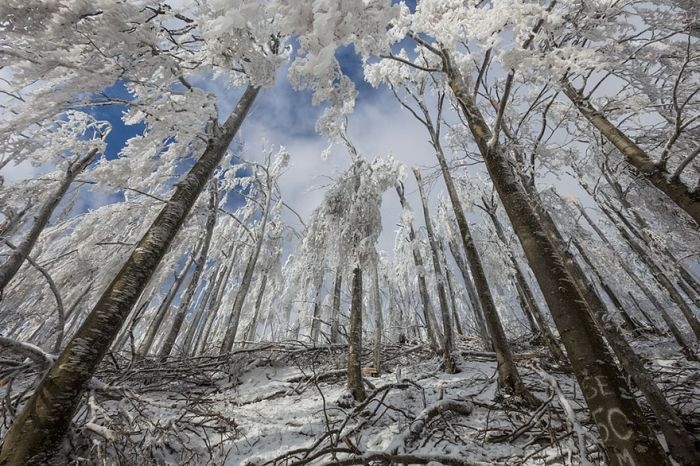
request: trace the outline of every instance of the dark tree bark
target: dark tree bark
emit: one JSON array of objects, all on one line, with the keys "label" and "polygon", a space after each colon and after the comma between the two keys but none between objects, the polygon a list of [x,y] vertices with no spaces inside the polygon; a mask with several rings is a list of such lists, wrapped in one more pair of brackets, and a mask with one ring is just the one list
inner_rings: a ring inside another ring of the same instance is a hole
[{"label": "dark tree bark", "polygon": [[234,110],[222,127],[214,125],[214,133],[201,157],[177,185],[175,192],[131,254],[129,258],[97,303],[90,314],[37,387],[34,393],[5,435],[0,454],[0,464],[14,465],[43,464],[50,463],[66,433],[88,383],[129,313],[171,244],[194,203],[223,157],[234,136],[240,127],[260,88],[249,86]]},{"label": "dark tree bark", "polygon": [[360,402],[366,400],[366,394],[363,385],[361,367],[362,343],[362,296],[363,288],[362,271],[359,267],[355,267],[353,271],[352,290],[352,297],[350,314],[349,351],[348,350],[347,366],[348,386],[355,401]]},{"label": "dark tree bark", "polygon": [[330,344],[336,344],[339,342],[339,322],[342,286],[342,266],[339,264],[336,269],[333,291],[330,320]]}]

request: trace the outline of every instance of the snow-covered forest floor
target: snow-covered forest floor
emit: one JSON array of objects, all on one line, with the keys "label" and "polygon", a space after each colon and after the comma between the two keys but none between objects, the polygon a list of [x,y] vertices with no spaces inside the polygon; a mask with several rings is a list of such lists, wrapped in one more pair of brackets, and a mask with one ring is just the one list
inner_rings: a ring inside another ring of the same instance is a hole
[{"label": "snow-covered forest floor", "polygon": [[[381,375],[364,374],[368,397],[364,403],[354,403],[345,386],[345,345],[310,347],[297,342],[258,344],[239,349],[226,356],[204,357],[167,361],[132,359],[130,354],[107,355],[75,417],[74,430],[64,446],[68,464],[180,464],[275,465],[388,464],[388,459],[400,464],[501,464],[505,465],[606,464],[604,453],[580,390],[568,369],[552,363],[545,348],[515,342],[516,359],[527,387],[544,403],[536,408],[498,392],[495,354],[483,351],[478,340],[460,340],[457,345],[460,373],[447,375],[439,370],[440,360],[421,344],[387,345],[384,349]],[[697,438],[700,432],[700,365],[681,358],[669,340],[638,338],[634,344],[664,392]],[[15,350],[0,354],[4,385],[2,434],[32,389],[41,365],[40,352],[21,362]],[[371,357],[368,349],[362,364],[369,369]],[[579,456],[583,447],[587,458]],[[644,407],[650,419],[654,416]]]}]

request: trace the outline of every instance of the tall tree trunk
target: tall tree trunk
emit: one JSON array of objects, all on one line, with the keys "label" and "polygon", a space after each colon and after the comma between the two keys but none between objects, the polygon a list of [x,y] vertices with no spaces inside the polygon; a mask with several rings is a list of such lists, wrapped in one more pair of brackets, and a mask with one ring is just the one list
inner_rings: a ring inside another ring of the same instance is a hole
[{"label": "tall tree trunk", "polygon": [[163,257],[199,195],[223,157],[234,136],[240,127],[260,88],[249,86],[234,110],[222,127],[215,125],[214,134],[201,157],[177,185],[175,192],[131,254],[129,258],[97,303],[90,314],[37,387],[34,393],[5,435],[0,454],[0,463],[12,465],[43,464],[50,463],[67,431],[87,385],[130,311]]},{"label": "tall tree trunk", "polygon": [[522,297],[524,304],[523,312],[526,313],[530,312],[535,321],[540,333],[553,356],[560,361],[567,361],[566,356],[557,341],[537,303],[530,287],[520,266],[517,261],[513,249],[508,244],[504,230],[496,213],[496,207],[485,198],[483,200],[486,211],[494,226],[497,236],[503,245],[509,249],[508,255],[515,274],[517,290]]},{"label": "tall tree trunk", "polygon": [[218,311],[221,305],[232,272],[235,268],[236,262],[240,248],[240,244],[233,243],[228,252],[228,256],[231,260],[229,265],[228,265],[219,289],[207,312],[207,318],[203,326],[203,330],[198,336],[194,346],[194,349],[197,354],[201,354],[205,353],[211,332],[218,317]]},{"label": "tall tree trunk", "polygon": [[157,335],[161,328],[162,323],[174,299],[178,292],[191,265],[194,261],[195,255],[200,246],[198,245],[191,253],[185,265],[179,274],[177,274],[168,292],[155,313],[152,321],[148,329],[141,345],[139,351],[142,356],[147,356],[151,349]]},{"label": "tall tree trunk", "polygon": [[437,283],[438,295],[443,326],[443,337],[442,346],[443,356],[442,369],[448,373],[456,373],[458,370],[456,363],[452,354],[454,345],[453,342],[453,331],[449,307],[447,300],[438,249],[427,204],[427,200],[424,189],[420,172],[417,168],[414,168],[414,175],[418,185],[427,233],[432,256],[433,267]]},{"label": "tall tree trunk", "polygon": [[[668,402],[654,381],[652,376],[647,370],[642,361],[627,341],[624,335],[606,312],[603,306],[599,305],[593,308],[593,316],[598,326],[603,332],[608,342],[623,368],[644,396],[655,415],[668,444],[672,456],[683,465],[694,465],[700,460],[690,433],[684,426],[676,411]],[[576,239],[572,237],[572,242],[590,268],[597,274],[595,268],[581,246]],[[596,294],[593,282],[589,281],[587,285],[590,292]],[[604,288],[606,284],[598,274],[598,278]],[[602,303],[602,299],[598,298],[598,302]]]},{"label": "tall tree trunk", "polygon": [[58,205],[74,180],[91,162],[99,150],[95,147],[83,158],[73,162],[69,166],[64,177],[61,181],[59,186],[52,194],[42,205],[35,217],[34,222],[22,241],[14,247],[5,261],[0,267],[0,301],[6,287],[14,277],[31,252],[41,233],[48,223],[55,209]]},{"label": "tall tree trunk", "polygon": [[[700,322],[694,314],[693,310],[689,307],[682,295],[678,292],[669,278],[661,269],[640,243],[636,241],[621,223],[610,214],[609,217],[625,240],[631,248],[643,262],[658,282],[667,292],[673,301],[678,307],[688,323],[697,340],[700,341]],[[620,212],[608,204],[609,211],[610,209],[619,217],[623,216]]]},{"label": "tall tree trunk", "polygon": [[339,263],[336,268],[331,309],[330,322],[330,344],[336,344],[339,342],[339,322],[342,285],[342,267]]},{"label": "tall tree trunk", "polygon": [[192,343],[197,333],[201,330],[202,322],[209,304],[215,297],[215,292],[218,288],[220,282],[223,278],[222,268],[222,264],[219,264],[203,288],[202,293],[193,312],[192,322],[188,328],[181,346],[180,353],[183,356],[190,356],[193,350]]},{"label": "tall tree trunk", "polygon": [[266,182],[265,204],[263,209],[260,228],[259,229],[259,235],[249,257],[244,274],[235,297],[234,303],[230,312],[227,326],[220,350],[220,355],[231,351],[234,343],[240,320],[242,308],[250,288],[260,252],[266,236],[266,230],[272,198],[272,181],[268,172],[266,172],[267,177]]},{"label": "tall tree trunk", "polygon": [[[499,381],[502,387],[522,397],[528,401],[536,404],[537,400],[526,390],[513,359],[511,349],[503,328],[500,317],[491,293],[481,259],[470,230],[445,157],[436,131],[429,124],[428,128],[431,135],[431,139],[447,189],[459,231],[462,244],[472,275],[474,284],[484,317],[496,354],[498,365]],[[423,112],[428,117],[427,110]]]},{"label": "tall tree trunk", "polygon": [[611,143],[620,151],[630,165],[656,188],[670,198],[673,202],[690,215],[696,225],[700,225],[700,198],[698,193],[690,191],[688,187],[676,178],[667,178],[663,170],[655,164],[652,158],[612,123],[566,80],[562,80],[562,89],[564,93],[584,117]]},{"label": "tall tree trunk", "polygon": [[378,259],[375,259],[373,266],[373,285],[372,290],[375,312],[375,329],[373,355],[373,365],[377,376],[381,374],[381,349],[382,345],[383,323],[382,306],[380,294],[378,269],[377,265]]},{"label": "tall tree trunk", "polygon": [[465,287],[471,306],[478,333],[481,338],[485,350],[489,351],[493,351],[493,345],[492,340],[487,330],[480,304],[477,297],[471,277],[469,275],[468,269],[457,244],[453,239],[449,226],[446,222],[448,236],[448,246],[462,276]]},{"label": "tall tree trunk", "polygon": [[509,158],[493,136],[462,77],[454,66],[448,52],[443,50],[442,54],[449,85],[457,99],[463,115],[484,159],[487,169],[546,300],[569,356],[573,369],[594,419],[601,433],[612,465],[619,466],[632,462],[639,466],[668,464],[665,454],[605,345],[604,341],[591,316],[589,308],[566,265],[560,252],[564,249],[542,224],[546,221],[532,205],[527,192],[514,172]]},{"label": "tall tree trunk", "polygon": [[267,283],[267,276],[270,269],[266,269],[263,273],[262,279],[259,287],[258,294],[256,299],[254,313],[250,325],[250,329],[247,336],[247,340],[251,342],[255,340],[257,327],[259,316],[260,310],[266,287]]},{"label": "tall tree trunk", "polygon": [[[432,308],[431,302],[428,294],[425,276],[425,269],[422,257],[419,250],[414,229],[413,229],[412,221],[408,226],[408,234],[414,260],[417,271],[417,276],[419,292],[422,303],[423,314],[428,338],[432,351],[436,353],[440,353],[440,338],[437,334],[436,321]],[[396,188],[403,210],[409,208],[405,198],[403,185],[398,184]]]},{"label": "tall tree trunk", "polygon": [[320,299],[321,291],[323,284],[323,276],[314,284],[315,291],[313,301],[311,326],[310,337],[315,347],[317,344],[320,330],[321,316],[321,306]]},{"label": "tall tree trunk", "polygon": [[461,324],[456,301],[454,283],[452,277],[452,273],[447,263],[443,240],[439,244],[442,270],[446,280],[446,290],[450,299],[450,304],[455,331],[460,336],[464,334]]},{"label": "tall tree trunk", "polygon": [[180,331],[193,297],[200,284],[201,277],[206,265],[212,238],[214,227],[216,223],[218,197],[216,187],[213,183],[210,188],[209,211],[206,222],[202,247],[195,263],[195,267],[190,281],[176,313],[173,318],[170,329],[158,355],[162,361],[168,358],[179,335]]},{"label": "tall tree trunk", "polygon": [[363,288],[362,271],[360,267],[353,268],[352,293],[352,297],[350,313],[350,331],[348,336],[349,342],[349,348],[347,362],[347,367],[348,387],[355,401],[360,402],[366,400],[366,394],[363,385],[361,367],[362,345],[362,298]]}]

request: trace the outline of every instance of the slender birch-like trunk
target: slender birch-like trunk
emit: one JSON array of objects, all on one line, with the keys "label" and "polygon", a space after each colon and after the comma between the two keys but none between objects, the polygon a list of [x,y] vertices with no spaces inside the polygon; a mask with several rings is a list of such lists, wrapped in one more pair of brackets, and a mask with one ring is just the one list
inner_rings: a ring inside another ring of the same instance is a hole
[{"label": "slender birch-like trunk", "polygon": [[196,291],[200,284],[201,277],[206,265],[212,238],[213,232],[216,222],[218,198],[216,188],[213,184],[210,189],[209,210],[205,227],[203,242],[199,255],[195,263],[195,268],[185,293],[181,300],[177,311],[172,320],[170,329],[159,353],[160,360],[165,360],[170,354],[176,341],[189,308]]},{"label": "slender birch-like trunk", "polygon": [[[411,221],[408,227],[408,234],[414,260],[417,271],[417,276],[419,292],[422,303],[423,313],[425,321],[426,331],[432,351],[436,353],[440,353],[440,338],[437,333],[437,325],[428,293],[425,276],[425,269],[422,257],[418,248],[415,232]],[[396,188],[403,209],[406,209],[408,205],[404,195],[404,188],[400,183]]]},{"label": "slender birch-like trunk", "polygon": [[6,260],[0,267],[0,301],[7,286],[17,273],[24,262],[30,254],[40,235],[48,223],[55,209],[61,201],[72,183],[75,179],[94,159],[99,149],[94,148],[83,158],[73,162],[69,166],[64,177],[61,181],[58,187],[42,205],[34,219],[34,222],[25,236],[12,250]]},{"label": "slender birch-like trunk", "polygon": [[417,182],[419,190],[427,233],[432,256],[433,267],[436,278],[439,302],[443,327],[443,333],[442,348],[443,356],[442,369],[448,373],[455,373],[459,371],[456,363],[452,354],[454,345],[453,342],[453,331],[445,287],[444,278],[441,269],[441,264],[437,245],[428,208],[426,195],[424,190],[421,173],[416,167],[413,171]]},{"label": "slender birch-like trunk", "polygon": [[[557,341],[537,303],[523,272],[515,257],[513,250],[509,248],[508,255],[515,274],[517,288],[522,297],[524,306],[528,309],[522,309],[526,314],[529,310],[536,323],[537,327],[553,356],[560,361],[567,361],[566,356]],[[496,214],[495,206],[484,199],[486,211],[494,226],[498,238],[505,247],[508,244],[504,230]]]},{"label": "slender birch-like trunk", "polygon": [[188,328],[179,351],[181,355],[186,356],[191,355],[192,349],[192,343],[197,332],[201,330],[202,325],[202,321],[206,312],[207,308],[215,296],[215,291],[223,277],[222,270],[222,264],[219,264],[216,269],[211,275],[204,286],[199,299],[193,311],[193,315],[191,323]]},{"label": "slender birch-like trunk", "polygon": [[374,261],[373,268],[373,286],[372,290],[375,312],[375,329],[373,355],[373,365],[377,376],[381,374],[381,352],[383,328],[383,323],[382,306],[379,285],[379,277],[377,263],[378,259]]},{"label": "slender birch-like trunk", "polygon": [[268,172],[266,172],[266,197],[259,230],[258,237],[249,257],[243,277],[240,284],[231,310],[220,350],[220,355],[231,351],[234,343],[240,320],[242,308],[250,288],[260,252],[265,239],[268,220],[272,197],[272,181]]},{"label": "slender birch-like trunk", "polygon": [[7,432],[0,451],[0,464],[11,465],[50,464],[70,426],[72,418],[88,383],[129,313],[161,261],[196,200],[226,152],[259,91],[258,87],[248,86],[234,110],[222,126],[214,125],[213,134],[200,158],[178,184],[172,196],[133,251],[124,265],[98,301],[86,320],[49,370]]},{"label": "slender birch-like trunk", "polygon": [[477,297],[475,289],[466,264],[458,246],[454,240],[449,223],[445,222],[446,230],[448,234],[448,246],[462,276],[467,294],[472,310],[478,333],[482,340],[485,351],[493,351],[493,343],[485,324],[482,309]]},{"label": "slender birch-like trunk", "polygon": [[262,279],[259,287],[258,294],[256,299],[254,313],[250,325],[250,329],[246,338],[249,341],[254,341],[256,336],[257,325],[259,318],[259,314],[267,283],[268,270],[263,271]]},{"label": "slender birch-like trunk", "polygon": [[172,303],[178,292],[190,267],[194,261],[195,253],[199,248],[198,245],[190,255],[185,265],[179,274],[177,274],[168,292],[155,313],[152,321],[141,344],[139,351],[142,356],[147,356],[151,349],[157,335]]}]

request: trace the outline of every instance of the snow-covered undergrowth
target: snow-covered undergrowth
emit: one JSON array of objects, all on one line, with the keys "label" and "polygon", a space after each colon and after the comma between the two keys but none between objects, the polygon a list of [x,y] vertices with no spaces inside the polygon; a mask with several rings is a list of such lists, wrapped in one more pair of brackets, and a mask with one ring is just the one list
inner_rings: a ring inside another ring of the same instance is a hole
[{"label": "snow-covered undergrowth", "polygon": [[[495,355],[481,351],[473,341],[458,342],[459,373],[450,375],[439,371],[440,362],[423,345],[385,346],[381,375],[366,377],[368,399],[362,403],[353,402],[345,387],[345,346],[307,347],[295,342],[263,344],[238,350],[225,357],[203,357],[180,360],[133,360],[124,355],[106,359],[76,417],[74,430],[65,446],[66,461],[71,464],[220,464],[236,466],[370,464],[529,464],[534,465],[607,464],[598,436],[581,395],[581,391],[566,368],[553,365],[542,347],[520,347],[516,357],[526,385],[543,403],[534,408],[497,390]],[[664,391],[691,428],[700,428],[700,390],[698,366],[680,360],[662,340],[638,341],[637,349],[645,355]],[[3,433],[32,388],[39,364],[26,359],[26,369],[5,385]]]}]

